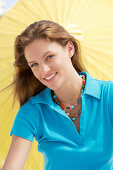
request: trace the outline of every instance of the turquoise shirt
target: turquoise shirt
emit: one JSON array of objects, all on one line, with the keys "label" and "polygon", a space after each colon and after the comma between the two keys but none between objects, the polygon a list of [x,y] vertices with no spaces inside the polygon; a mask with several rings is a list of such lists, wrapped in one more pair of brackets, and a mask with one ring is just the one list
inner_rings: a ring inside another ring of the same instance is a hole
[{"label": "turquoise shirt", "polygon": [[113,170],[113,81],[105,81],[94,79],[86,72],[82,72],[78,74],[86,74],[86,84],[84,92],[81,96],[82,100],[82,107],[80,121],[80,134],[76,129],[72,121],[57,104],[54,103],[51,96],[51,92],[48,87],[39,94],[35,96],[30,98],[19,110],[16,116],[10,135],[14,135],[22,137],[31,141],[35,138],[38,142],[38,151],[42,153],[44,158],[44,169],[47,170]]}]

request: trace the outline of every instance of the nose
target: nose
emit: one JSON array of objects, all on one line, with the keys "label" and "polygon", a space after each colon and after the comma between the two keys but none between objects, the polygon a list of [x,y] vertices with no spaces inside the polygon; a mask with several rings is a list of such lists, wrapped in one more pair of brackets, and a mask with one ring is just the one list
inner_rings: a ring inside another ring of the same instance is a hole
[{"label": "nose", "polygon": [[47,64],[44,64],[40,65],[40,73],[42,77],[45,77],[50,70],[50,68]]}]

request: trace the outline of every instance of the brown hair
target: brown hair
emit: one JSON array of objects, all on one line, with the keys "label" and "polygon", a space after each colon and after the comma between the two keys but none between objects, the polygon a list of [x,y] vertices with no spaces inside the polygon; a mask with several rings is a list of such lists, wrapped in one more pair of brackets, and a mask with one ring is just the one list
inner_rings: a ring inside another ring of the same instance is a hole
[{"label": "brown hair", "polygon": [[72,63],[77,72],[86,71],[85,67],[82,65],[80,55],[80,45],[78,41],[71,35],[61,26],[58,24],[51,21],[46,20],[42,20],[34,23],[29,26],[19,35],[17,37],[15,41],[15,60],[14,64],[15,68],[15,73],[14,80],[12,84],[14,85],[14,100],[17,96],[21,107],[30,97],[35,95],[42,91],[45,87],[43,84],[36,79],[27,63],[26,58],[25,60],[24,50],[26,46],[32,42],[37,39],[43,38],[47,39],[51,41],[55,41],[57,42],[64,47],[65,45],[66,47],[67,42],[70,41],[72,42],[75,48],[75,53],[72,58]]}]

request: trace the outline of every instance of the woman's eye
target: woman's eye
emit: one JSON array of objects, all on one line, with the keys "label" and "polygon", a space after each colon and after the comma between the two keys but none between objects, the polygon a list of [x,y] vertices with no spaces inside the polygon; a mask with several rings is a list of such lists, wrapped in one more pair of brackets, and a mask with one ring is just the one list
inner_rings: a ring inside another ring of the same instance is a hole
[{"label": "woman's eye", "polygon": [[34,63],[30,66],[33,67],[34,67],[38,65],[37,63]]},{"label": "woman's eye", "polygon": [[49,59],[53,58],[54,55],[50,55],[46,58]]}]

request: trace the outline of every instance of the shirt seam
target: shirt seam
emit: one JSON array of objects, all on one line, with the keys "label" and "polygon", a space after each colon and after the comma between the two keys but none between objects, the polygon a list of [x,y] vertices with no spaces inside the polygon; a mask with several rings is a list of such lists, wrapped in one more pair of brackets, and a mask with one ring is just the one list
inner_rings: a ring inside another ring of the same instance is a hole
[{"label": "shirt seam", "polygon": [[112,117],[112,115],[110,109],[110,96],[109,98],[110,94],[110,86],[112,81],[109,81],[108,92],[108,111],[111,117]]},{"label": "shirt seam", "polygon": [[[40,109],[38,105],[36,104],[35,103],[35,108],[36,110],[39,114],[38,127],[38,129],[36,131],[35,139],[37,139],[39,140],[41,138],[41,134],[40,133],[42,128],[40,127],[42,127],[41,124],[41,120]],[[37,134],[38,134],[38,138],[37,138]]]}]

